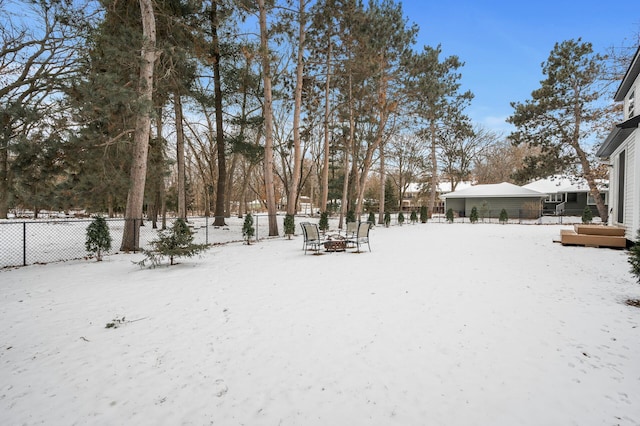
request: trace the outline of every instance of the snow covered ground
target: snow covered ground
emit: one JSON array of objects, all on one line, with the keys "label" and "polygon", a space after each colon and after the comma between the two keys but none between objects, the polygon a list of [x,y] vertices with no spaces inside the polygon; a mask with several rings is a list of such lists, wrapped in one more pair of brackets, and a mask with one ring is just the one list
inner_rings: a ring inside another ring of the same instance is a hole
[{"label": "snow covered ground", "polygon": [[213,248],[200,258],[182,259],[177,266],[143,270],[131,263],[143,257],[139,254],[109,256],[104,262],[78,261],[0,270],[0,425],[434,425],[640,425],[640,309],[624,305],[626,299],[640,297],[640,288],[629,272],[627,251],[563,246],[552,242],[566,225],[428,224],[376,227],[371,233],[372,252],[303,255],[301,236],[265,240],[250,246],[235,243]]}]

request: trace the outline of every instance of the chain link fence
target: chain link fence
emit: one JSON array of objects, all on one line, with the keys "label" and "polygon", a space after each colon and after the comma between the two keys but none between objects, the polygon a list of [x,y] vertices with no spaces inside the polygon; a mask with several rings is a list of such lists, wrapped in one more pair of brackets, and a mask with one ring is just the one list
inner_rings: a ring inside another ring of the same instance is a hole
[{"label": "chain link fence", "polygon": [[[93,219],[49,219],[45,220],[31,220],[27,221],[13,220],[0,221],[0,268],[12,267],[79,259],[91,256],[85,249],[86,231]],[[207,244],[222,244],[243,241],[242,228],[244,218],[225,218],[225,226],[213,226],[214,217],[189,217],[187,222],[194,236],[194,243]],[[111,249],[103,255],[117,254],[120,250],[126,220],[121,219],[106,219],[112,240]],[[153,228],[151,221],[144,220],[140,228],[138,246],[142,249],[148,248],[151,241],[157,239],[160,228]],[[268,215],[253,215],[256,232],[254,236],[255,241],[268,237]],[[167,219],[166,228],[169,230],[176,218]]]},{"label": "chain link fence", "polygon": [[[86,230],[93,219],[51,219],[26,221],[14,220],[0,221],[0,268],[13,267],[86,258],[92,255],[85,250]],[[213,244],[221,244],[243,241],[242,228],[244,219],[235,217],[225,218],[225,226],[213,226],[214,217],[190,217],[187,222],[193,232],[194,243]],[[517,212],[509,212],[508,223],[525,224],[569,224],[581,223],[582,211],[566,211],[564,215],[540,216],[538,212],[521,210]],[[117,254],[120,250],[125,223],[124,219],[106,219],[112,239],[112,249],[103,255]],[[151,221],[145,220],[140,228],[138,247],[142,249],[148,248],[150,242],[157,238],[159,229],[152,227]],[[268,214],[253,214],[255,231],[254,239],[257,241],[269,237]],[[485,211],[479,217],[478,223],[499,223],[500,211]],[[446,214],[434,214],[428,219],[428,223],[447,223]],[[397,226],[401,224],[398,220],[399,212],[392,212],[390,226]],[[330,219],[330,227],[335,230],[339,225],[339,218],[335,216]],[[471,219],[457,215],[453,223],[469,223]],[[405,226],[410,223],[411,212],[403,212]],[[279,233],[283,233],[283,215],[278,215]],[[364,222],[369,219],[369,214],[362,214],[359,219]],[[167,219],[166,227],[170,229],[175,219]],[[302,216],[296,219],[296,228],[301,220]],[[594,217],[594,223],[600,223],[599,217]],[[374,223],[379,226],[377,212]],[[318,220],[317,215],[310,219]]]}]

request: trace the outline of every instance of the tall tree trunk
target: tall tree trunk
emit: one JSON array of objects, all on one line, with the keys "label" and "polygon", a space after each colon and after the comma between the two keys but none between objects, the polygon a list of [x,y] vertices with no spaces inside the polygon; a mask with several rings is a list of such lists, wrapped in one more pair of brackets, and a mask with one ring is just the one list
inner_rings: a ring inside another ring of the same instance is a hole
[{"label": "tall tree trunk", "polygon": [[225,226],[225,210],[226,166],[226,160],[224,136],[223,123],[222,96],[221,84],[220,65],[221,54],[217,31],[218,27],[217,1],[212,1],[211,17],[212,51],[214,78],[214,95],[216,126],[216,137],[218,168],[218,178],[216,190],[216,196],[214,226]]},{"label": "tall tree trunk", "polygon": [[384,150],[382,146],[380,149],[380,188],[379,203],[379,207],[378,224],[384,224],[385,202],[385,181],[386,177],[385,168],[385,163]]},{"label": "tall tree trunk", "polygon": [[0,148],[0,219],[6,219],[8,215],[9,197],[9,190],[10,186],[9,179],[9,165],[8,142],[4,142]]},{"label": "tall tree trunk", "polygon": [[153,85],[153,78],[154,66],[157,55],[155,48],[156,40],[156,28],[152,0],[139,0],[141,13],[143,36],[143,42],[141,51],[140,76],[138,87],[141,108],[136,117],[136,121],[130,178],[130,187],[128,193],[125,214],[125,224],[123,233],[122,244],[120,250],[126,252],[139,249],[139,227],[142,221],[145,183],[150,131]]},{"label": "tall tree trunk", "polygon": [[436,201],[436,196],[438,184],[438,170],[436,150],[437,144],[436,126],[435,119],[432,115],[430,122],[430,133],[431,149],[430,156],[432,173],[431,180],[431,185],[428,204],[429,210],[429,214],[433,214]]},{"label": "tall tree trunk", "polygon": [[183,111],[180,94],[175,93],[174,98],[175,124],[176,128],[176,141],[177,175],[178,217],[186,220],[186,178],[184,152],[185,152],[183,117]]},{"label": "tall tree trunk", "polygon": [[596,181],[594,177],[590,162],[584,150],[580,147],[579,143],[572,143],[582,167],[583,172],[583,176],[587,182],[590,190],[590,194],[593,196],[600,218],[605,225],[608,221],[608,212],[603,200]]},{"label": "tall tree trunk", "polygon": [[234,188],[233,183],[240,155],[234,152],[231,159],[231,164],[227,173],[227,182],[225,192],[225,207],[226,217],[230,217],[231,211],[231,205],[233,190]]},{"label": "tall tree trunk", "polygon": [[297,58],[296,69],[296,82],[294,100],[293,135],[294,153],[293,171],[288,197],[287,206],[287,214],[293,215],[297,212],[298,190],[300,185],[302,164],[301,153],[300,120],[303,84],[304,64],[304,51],[306,27],[305,0],[299,0],[299,34]]},{"label": "tall tree trunk", "polygon": [[332,42],[330,37],[329,42],[328,51],[326,59],[326,64],[327,70],[325,86],[325,101],[324,124],[324,152],[321,182],[320,184],[321,188],[320,211],[324,212],[327,210],[329,187],[329,170],[330,148],[330,135],[329,130],[330,108],[330,87],[331,75],[330,68],[332,52]]},{"label": "tall tree trunk", "polygon": [[264,164],[264,176],[269,228],[269,236],[278,236],[277,209],[275,195],[273,162],[274,164],[273,139],[272,88],[270,70],[270,54],[268,44],[268,34],[267,30],[265,0],[258,0],[259,12],[260,34],[260,39],[263,67],[264,93],[264,109],[265,131]]}]

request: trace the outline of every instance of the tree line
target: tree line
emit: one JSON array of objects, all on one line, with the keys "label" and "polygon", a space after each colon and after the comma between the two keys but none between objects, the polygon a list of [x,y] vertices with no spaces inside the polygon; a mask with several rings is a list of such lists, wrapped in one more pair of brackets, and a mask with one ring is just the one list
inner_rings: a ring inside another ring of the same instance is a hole
[{"label": "tree line", "polygon": [[420,183],[427,207],[435,208],[439,180],[458,182],[472,179],[479,183],[518,182],[578,167],[594,189],[601,170],[584,147],[597,132],[609,125],[614,109],[605,99],[607,60],[580,39],[556,44],[542,70],[546,78],[528,101],[513,104],[514,114],[508,119],[518,130],[505,136],[473,124],[465,112],[474,95],[461,89],[463,61],[456,56],[443,56],[441,46],[417,46],[418,27],[404,16],[401,4],[393,0],[240,0],[87,0],[85,4],[55,0],[32,2],[0,0],[0,122],[0,218],[6,218],[12,208],[63,210],[78,208],[127,218],[121,250],[134,249],[142,215],[163,225],[168,209],[184,219],[189,209],[215,216],[214,225],[223,225],[230,214],[244,215],[255,200],[269,215],[269,235],[278,235],[277,210],[295,214],[303,197],[320,212],[335,208],[342,219],[350,211],[359,216],[375,202],[381,223],[385,208],[397,208],[410,183]]}]

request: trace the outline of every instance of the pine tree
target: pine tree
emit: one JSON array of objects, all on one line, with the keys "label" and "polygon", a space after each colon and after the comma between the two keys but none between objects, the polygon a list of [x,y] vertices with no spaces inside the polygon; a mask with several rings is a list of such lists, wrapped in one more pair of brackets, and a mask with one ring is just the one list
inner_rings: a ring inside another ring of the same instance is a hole
[{"label": "pine tree", "polygon": [[186,222],[182,218],[178,218],[170,229],[158,232],[158,239],[154,240],[150,242],[151,250],[142,250],[146,258],[137,264],[141,266],[145,266],[145,262],[149,260],[153,267],[158,266],[165,257],[170,258],[170,265],[175,265],[174,259],[178,257],[191,257],[199,253],[204,251],[208,248],[208,244],[193,244],[194,237]]},{"label": "pine tree", "polygon": [[499,220],[500,223],[505,224],[508,222],[508,216],[507,211],[503,208],[500,213]]},{"label": "pine tree", "polygon": [[87,228],[85,248],[88,252],[95,253],[97,261],[102,261],[102,253],[110,250],[112,240],[107,223],[104,217],[100,216],[96,216]]},{"label": "pine tree", "polygon": [[446,213],[446,218],[449,223],[453,223],[454,221],[454,213],[452,209],[453,208],[449,208]]},{"label": "pine tree", "polygon": [[628,261],[632,267],[630,271],[636,278],[638,283],[640,284],[640,231],[639,229],[636,238],[636,243],[630,248]]},{"label": "pine tree", "polygon": [[245,217],[242,230],[243,238],[247,241],[247,245],[250,245],[251,238],[255,235],[255,229],[253,225],[254,223],[252,215],[249,212]]},{"label": "pine tree", "polygon": [[290,214],[286,214],[284,218],[284,229],[285,235],[289,238],[287,239],[291,239],[291,234],[292,236],[295,232],[295,222],[294,215]]},{"label": "pine tree", "polygon": [[352,210],[348,210],[346,216],[346,222],[356,222],[355,212]]},{"label": "pine tree", "polygon": [[477,207],[473,206],[471,211],[470,218],[470,222],[473,223],[477,223],[478,221],[478,211]]},{"label": "pine tree", "polygon": [[397,220],[400,225],[402,225],[404,223],[405,219],[403,212],[399,212],[398,215]]},{"label": "pine tree", "polygon": [[606,58],[594,52],[592,44],[578,39],[556,43],[546,62],[542,62],[542,72],[545,78],[540,81],[541,87],[531,92],[531,99],[512,103],[515,113],[505,121],[515,126],[517,130],[508,135],[511,142],[517,145],[524,144],[531,147],[536,147],[539,154],[525,158],[525,168],[518,172],[522,178],[542,177],[566,169],[577,162],[595,200],[598,212],[604,223],[607,221],[608,211],[600,194],[597,182],[597,164],[589,153],[591,146],[591,138],[595,130],[612,122],[610,106],[602,102],[603,74],[606,64]]},{"label": "pine tree", "polygon": [[418,220],[417,214],[415,210],[412,210],[410,217],[410,220],[412,224],[415,224]]},{"label": "pine tree", "polygon": [[588,224],[592,222],[593,218],[593,214],[590,207],[588,206],[586,206],[583,211],[582,216],[582,223],[584,224]]},{"label": "pine tree", "polygon": [[420,211],[420,221],[423,223],[427,223],[428,217],[428,210],[426,206],[421,206]]},{"label": "pine tree", "polygon": [[328,214],[327,210],[321,213],[318,226],[320,231],[325,232],[329,229]]},{"label": "pine tree", "polygon": [[375,222],[375,213],[372,211],[370,211],[368,216],[368,220],[367,221],[372,224],[376,223]]},{"label": "pine tree", "polygon": [[384,217],[384,223],[385,227],[389,227],[391,222],[391,216],[389,212],[385,212]]}]

